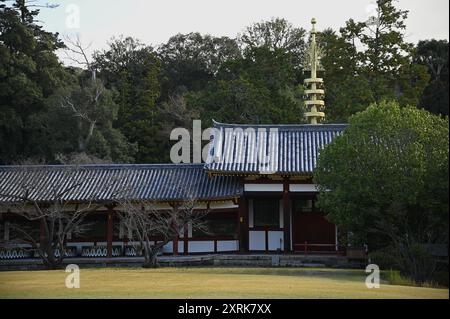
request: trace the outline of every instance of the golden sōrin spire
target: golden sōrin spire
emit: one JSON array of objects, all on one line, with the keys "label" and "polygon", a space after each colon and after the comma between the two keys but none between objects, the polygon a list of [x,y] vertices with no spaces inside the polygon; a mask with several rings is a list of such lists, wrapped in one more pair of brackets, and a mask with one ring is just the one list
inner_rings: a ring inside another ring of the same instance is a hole
[{"label": "golden s\u014drin spire", "polygon": [[316,32],[315,27],[316,21],[314,17],[311,21],[312,26],[311,35],[311,41],[308,54],[308,59],[307,63],[311,72],[311,77],[304,80],[304,83],[307,89],[305,91],[307,98],[305,102],[305,106],[311,111],[305,113],[305,116],[310,124],[318,124],[325,117],[325,113],[321,111],[326,107],[323,99],[325,92],[323,88],[323,78],[317,78],[317,71],[319,67],[319,49],[316,42]]}]

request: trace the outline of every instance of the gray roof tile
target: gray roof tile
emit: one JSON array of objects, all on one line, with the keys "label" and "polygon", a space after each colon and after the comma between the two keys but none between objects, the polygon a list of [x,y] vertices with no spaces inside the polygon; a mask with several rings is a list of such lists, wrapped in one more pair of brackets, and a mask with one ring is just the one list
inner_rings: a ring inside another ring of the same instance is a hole
[{"label": "gray roof tile", "polygon": [[173,201],[178,201],[188,198],[194,198],[198,200],[217,200],[238,197],[243,191],[238,179],[222,176],[210,176],[203,170],[203,164],[110,164],[106,165],[86,165],[76,166],[66,165],[44,166],[0,166],[0,195],[0,203],[14,200],[15,196],[24,196],[25,189],[29,191],[29,198],[39,201],[52,201],[56,194],[75,186],[72,190],[61,197],[66,201],[83,202],[94,200],[99,201],[111,201],[125,195],[132,200]]},{"label": "gray roof tile", "polygon": [[[283,174],[287,175],[304,174],[311,174],[315,168],[319,152],[325,145],[329,143],[346,128],[347,124],[292,125],[249,125],[227,124],[214,122],[215,131],[211,145],[205,169],[210,172],[228,174]],[[266,155],[266,161],[262,155]]]}]

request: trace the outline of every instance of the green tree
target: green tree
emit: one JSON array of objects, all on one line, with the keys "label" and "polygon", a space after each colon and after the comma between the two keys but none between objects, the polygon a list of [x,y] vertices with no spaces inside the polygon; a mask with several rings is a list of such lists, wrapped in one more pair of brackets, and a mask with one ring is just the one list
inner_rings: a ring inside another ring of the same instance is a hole
[{"label": "green tree", "polygon": [[205,89],[197,92],[191,92],[187,97],[188,105],[199,109],[202,115],[202,119],[208,123],[213,118],[219,121],[241,123],[298,123],[303,121],[303,106],[302,101],[303,91],[300,85],[303,79],[303,75],[301,62],[305,51],[304,30],[299,28],[294,28],[290,23],[283,19],[274,19],[249,26],[243,34],[239,36],[239,42],[243,48],[242,55],[234,58],[225,60],[221,65],[214,79],[209,82]]},{"label": "green tree", "polygon": [[449,79],[449,70],[448,66],[449,50],[449,45],[447,40],[436,40],[431,40],[419,41],[415,53],[414,63],[425,66],[427,67],[430,77],[430,81],[424,91],[420,101],[420,106],[429,111],[436,114],[449,115]]},{"label": "green tree", "polygon": [[158,78],[160,73],[160,61],[151,47],[144,45],[135,39],[128,37],[115,39],[111,41],[107,50],[95,54],[93,66],[104,81],[107,88],[115,90],[117,94],[114,101],[118,106],[118,116],[114,123],[114,127],[120,130],[131,143],[137,143],[138,149],[135,158],[137,162],[156,162],[161,161],[161,144],[167,137],[160,136],[159,131],[160,126],[158,109],[156,105],[160,92],[160,86]]},{"label": "green tree", "polygon": [[32,119],[46,109],[46,100],[59,88],[65,85],[67,78],[67,74],[56,56],[55,51],[65,45],[58,38],[58,34],[44,31],[41,26],[37,25],[35,20],[39,10],[29,10],[28,6],[24,0],[17,0],[12,5],[3,0],[0,3],[0,145],[0,163],[6,164],[30,157],[38,157],[51,158],[53,151],[53,145],[49,143],[38,145],[32,141],[38,136],[44,139],[42,127],[37,125]]},{"label": "green tree", "polygon": [[318,39],[323,52],[323,56],[320,60],[324,70],[325,86],[326,93],[325,97],[326,107],[326,120],[329,122],[346,122],[351,115],[366,108],[369,104],[374,102],[373,92],[370,87],[370,84],[366,76],[362,74],[359,62],[359,54],[354,45],[346,40],[331,29],[327,29],[319,34]]},{"label": "green tree", "polygon": [[209,35],[203,35],[199,33],[190,33],[186,34],[178,34],[170,38],[167,43],[160,46],[157,51],[162,62],[161,83],[162,91],[161,98],[164,102],[172,95],[182,94],[188,91],[196,91],[204,89],[208,82],[213,80],[219,69],[224,62],[231,59],[239,58],[241,54],[237,42],[233,39],[226,37],[216,37]]},{"label": "green tree", "polygon": [[377,0],[376,15],[363,22],[356,22],[352,19],[346,22],[346,26],[340,29],[341,36],[356,48],[358,43],[359,48],[357,59],[361,69],[359,73],[368,80],[375,102],[379,102],[384,99],[396,99],[403,105],[418,105],[420,97],[429,79],[425,69],[412,64],[412,59],[414,52],[414,45],[405,41],[404,33],[406,28],[405,22],[409,12],[395,7],[392,0]]},{"label": "green tree", "polygon": [[294,27],[290,22],[285,19],[279,18],[272,18],[272,20],[255,23],[247,27],[245,31],[239,37],[239,41],[243,46],[245,51],[252,51],[257,48],[265,48],[271,51],[282,51],[289,55],[292,60],[290,64],[298,73],[301,73],[306,49],[306,44],[305,40],[306,32],[303,28]]},{"label": "green tree", "polygon": [[350,118],[348,128],[321,151],[314,177],[320,191],[318,204],[322,210],[329,213],[328,217],[340,227],[351,232],[355,243],[368,243],[373,250],[390,247],[391,255],[401,270],[418,282],[428,280],[436,268],[436,264],[425,247],[430,244],[448,244],[448,167],[449,143],[448,118],[443,119],[426,111],[410,107],[401,108],[396,102],[382,102],[370,106],[363,112],[358,113]]},{"label": "green tree", "polygon": [[204,110],[202,118],[206,123],[210,123],[212,118],[220,121],[232,123],[265,123],[274,121],[272,118],[274,109],[271,101],[270,92],[267,88],[258,86],[246,79],[242,78],[229,81],[220,80],[209,86],[207,90],[195,93],[191,92],[188,96],[189,105],[201,106]]},{"label": "green tree", "polygon": [[71,148],[61,153],[75,153],[92,155],[100,159],[118,162],[133,162],[133,156],[136,152],[136,146],[129,142],[125,137],[118,129],[113,127],[113,123],[118,117],[118,106],[114,101],[113,91],[109,90],[104,87],[103,83],[100,79],[96,78],[95,73],[88,70],[81,70],[78,75],[77,82],[70,86],[65,87],[52,97],[53,104],[49,113],[52,114],[51,118],[55,117],[61,122],[65,123],[64,127],[60,127],[56,132],[60,136],[67,136],[70,142]]},{"label": "green tree", "polygon": [[264,46],[247,51],[243,58],[229,61],[223,65],[216,78],[203,90],[189,95],[188,104],[202,110],[202,119],[208,122],[213,118],[219,121],[241,123],[298,123],[302,121],[303,111],[301,100],[302,93],[295,76],[289,56],[281,49],[272,52]]}]

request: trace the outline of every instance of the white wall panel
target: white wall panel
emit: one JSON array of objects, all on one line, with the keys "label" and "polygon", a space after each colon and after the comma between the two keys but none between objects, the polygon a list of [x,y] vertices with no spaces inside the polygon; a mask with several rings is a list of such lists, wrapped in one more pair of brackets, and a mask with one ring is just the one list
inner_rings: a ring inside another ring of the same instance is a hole
[{"label": "white wall panel", "polygon": [[316,192],[318,191],[315,184],[290,184],[289,187],[290,191],[293,192]]},{"label": "white wall panel", "polygon": [[247,192],[282,192],[283,190],[283,184],[245,184],[244,186],[244,190]]},{"label": "white wall panel", "polygon": [[184,243],[183,241],[179,241],[178,244],[178,253],[183,253],[184,251]]},{"label": "white wall panel", "polygon": [[236,240],[221,240],[217,242],[217,248],[218,252],[225,251],[237,251],[238,249],[238,241]]},{"label": "white wall panel", "polygon": [[189,242],[188,251],[189,253],[204,252],[214,252],[214,241],[191,241]]},{"label": "white wall panel", "polygon": [[249,231],[249,250],[265,250],[265,231]]},{"label": "white wall panel", "polygon": [[170,242],[165,245],[162,250],[163,253],[173,253],[173,244],[171,240]]},{"label": "white wall panel", "polygon": [[221,209],[232,208],[236,208],[240,207],[238,205],[233,203],[233,201],[227,201],[225,202],[211,202],[210,205],[210,209]]},{"label": "white wall panel", "polygon": [[275,250],[279,249],[284,250],[283,235],[283,231],[269,231],[268,234],[268,238],[269,244],[268,246],[269,250]]}]

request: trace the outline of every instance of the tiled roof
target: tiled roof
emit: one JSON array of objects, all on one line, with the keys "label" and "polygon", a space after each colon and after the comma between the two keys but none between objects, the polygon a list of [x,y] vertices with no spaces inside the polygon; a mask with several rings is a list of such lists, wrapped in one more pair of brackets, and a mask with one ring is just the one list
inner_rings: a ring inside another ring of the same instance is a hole
[{"label": "tiled roof", "polygon": [[312,173],[315,167],[320,150],[329,143],[346,128],[347,124],[290,125],[248,125],[226,124],[214,122],[215,132],[205,167],[207,171],[219,174],[282,174],[291,175]]},{"label": "tiled roof", "polygon": [[24,196],[27,189],[29,198],[42,202],[55,200],[55,193],[60,193],[72,189],[60,197],[66,201],[83,202],[94,200],[99,201],[111,201],[125,195],[131,200],[174,201],[192,198],[199,200],[224,199],[237,197],[243,192],[238,179],[222,176],[210,176],[204,171],[203,164],[111,164],[109,165],[90,165],[72,166],[68,165],[54,166],[0,166],[0,195],[0,202],[5,202],[13,200],[18,196]]}]

